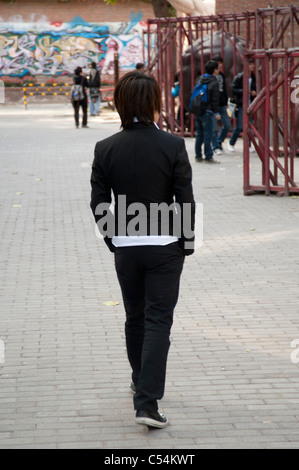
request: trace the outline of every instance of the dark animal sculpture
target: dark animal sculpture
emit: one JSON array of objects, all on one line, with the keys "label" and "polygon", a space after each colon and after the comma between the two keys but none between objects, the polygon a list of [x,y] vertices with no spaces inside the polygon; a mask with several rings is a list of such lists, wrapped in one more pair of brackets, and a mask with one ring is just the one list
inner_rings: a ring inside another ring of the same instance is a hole
[{"label": "dark animal sculpture", "polygon": [[[226,79],[226,86],[229,97],[231,95],[231,84],[234,77],[234,36],[229,33],[222,33],[222,31],[216,31],[211,35],[207,35],[203,37],[203,42],[200,38],[193,43],[193,47],[189,46],[185,51],[182,57],[183,90],[184,102],[184,108],[187,112],[189,109],[189,103],[192,90],[191,89],[191,52],[194,56],[194,83],[196,78],[202,74],[201,65],[203,55],[203,63],[205,64],[212,56],[219,55],[223,57],[224,72]],[[236,36],[236,49],[240,52],[241,57],[237,52],[235,56],[236,64],[236,73],[243,71],[243,64],[242,57],[245,46],[245,40],[238,36]]]},{"label": "dark animal sculpture", "polygon": [[[193,47],[189,46],[185,51],[182,58],[183,92],[183,104],[186,115],[185,117],[187,126],[189,121],[188,117],[189,109],[189,104],[192,91],[191,86],[191,53],[193,53],[194,61],[194,74],[193,78],[195,83],[196,79],[202,74],[201,66],[207,62],[213,56],[219,55],[223,57],[223,71],[226,78],[226,88],[229,96],[232,97],[231,88],[232,81],[234,77],[234,41],[236,41],[236,48],[240,54],[235,53],[236,69],[236,73],[243,71],[243,60],[242,62],[243,50],[246,45],[245,40],[239,36],[234,37],[234,35],[220,31],[215,31],[212,35],[210,34],[203,37],[203,40],[200,38],[193,43]],[[295,136],[296,148],[299,153],[299,104],[296,104],[295,111]]]}]

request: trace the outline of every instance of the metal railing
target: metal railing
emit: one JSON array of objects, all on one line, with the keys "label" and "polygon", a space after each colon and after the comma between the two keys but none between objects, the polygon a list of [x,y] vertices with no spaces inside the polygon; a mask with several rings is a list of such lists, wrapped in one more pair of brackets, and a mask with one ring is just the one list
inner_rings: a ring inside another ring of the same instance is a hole
[{"label": "metal railing", "polygon": [[[244,81],[243,110],[245,115],[243,136],[244,170],[244,195],[258,191],[288,194],[298,191],[299,182],[295,183],[295,157],[299,151],[299,104],[291,102],[291,85],[294,81],[295,73],[298,66],[299,26],[299,6],[291,5],[287,7],[258,9],[254,11],[200,17],[149,19],[148,28],[143,37],[144,55],[148,60],[147,68],[158,80],[162,93],[162,116],[160,124],[169,132],[183,136],[195,136],[194,116],[188,111],[191,94],[198,76],[204,74],[204,63],[215,55],[221,55],[224,60],[224,71],[228,93],[232,98],[231,85],[234,76],[244,68]],[[249,140],[252,141],[262,164],[262,183],[253,185],[250,181]],[[251,56],[255,61],[257,97],[248,108],[248,62]],[[177,73],[180,89],[178,102],[172,97],[171,90]]]},{"label": "metal railing", "polygon": [[[243,148],[244,170],[244,194],[248,195],[257,192],[264,192],[267,196],[272,192],[288,195],[292,193],[299,193],[299,174],[295,175],[295,164],[297,159],[299,164],[299,143],[298,137],[299,125],[299,89],[297,94],[295,88],[299,82],[295,74],[299,72],[299,47],[289,49],[280,49],[246,51],[244,55],[244,74],[243,103],[247,103],[243,108],[243,137],[244,143]],[[261,77],[261,87],[253,102],[248,107],[249,85],[249,59],[253,59],[257,64],[258,70]],[[250,176],[250,157],[249,146],[250,140],[254,147],[262,165],[262,181],[258,184],[252,184]],[[297,175],[297,183],[294,179]]]}]

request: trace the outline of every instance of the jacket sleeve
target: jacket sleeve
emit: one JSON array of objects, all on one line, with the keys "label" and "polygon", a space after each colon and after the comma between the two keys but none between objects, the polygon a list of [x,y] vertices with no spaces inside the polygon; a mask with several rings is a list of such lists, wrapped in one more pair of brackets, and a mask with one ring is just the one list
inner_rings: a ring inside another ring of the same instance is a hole
[{"label": "jacket sleeve", "polygon": [[190,255],[194,253],[194,246],[195,236],[194,232],[195,222],[195,203],[193,194],[192,179],[192,170],[186,149],[184,140],[181,138],[176,159],[174,169],[173,187],[176,204],[178,204],[180,208],[180,237],[179,242],[185,256]]},{"label": "jacket sleeve", "polygon": [[217,80],[214,81],[211,90],[210,106],[213,113],[218,113],[219,111],[219,102],[220,96],[219,85]]},{"label": "jacket sleeve", "polygon": [[243,93],[243,73],[239,73],[233,80],[232,85],[232,92],[235,96],[239,98],[242,97]]},{"label": "jacket sleeve", "polygon": [[111,252],[115,252],[115,248],[112,242],[112,238],[114,234],[115,222],[114,216],[109,207],[112,201],[111,194],[111,187],[105,175],[100,156],[100,142],[98,142],[95,147],[94,156],[94,160],[92,165],[91,182],[91,199],[90,206],[94,216],[95,220],[100,232],[103,236],[105,242]]},{"label": "jacket sleeve", "polygon": [[222,74],[223,78],[223,103],[224,101],[226,106],[227,105],[228,99],[227,89],[226,86],[226,82],[224,74]]},{"label": "jacket sleeve", "polygon": [[85,76],[84,78],[83,85],[85,88],[89,88],[89,83],[87,78]]},{"label": "jacket sleeve", "polygon": [[251,84],[251,91],[256,91],[256,77],[254,73],[252,73],[251,78],[252,79]]}]

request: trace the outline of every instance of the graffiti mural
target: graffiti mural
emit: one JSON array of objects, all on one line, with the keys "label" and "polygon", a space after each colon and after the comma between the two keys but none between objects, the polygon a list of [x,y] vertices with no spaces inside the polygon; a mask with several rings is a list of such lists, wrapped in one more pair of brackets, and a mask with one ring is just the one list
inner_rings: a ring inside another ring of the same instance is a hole
[{"label": "graffiti mural", "polygon": [[100,67],[103,75],[114,75],[114,53],[119,52],[119,68],[131,70],[137,62],[142,62],[142,33],[146,25],[142,20],[142,14],[131,15],[131,22],[111,23],[87,23],[82,18],[76,17],[69,23],[0,23],[0,75],[6,75],[20,77],[28,74],[33,76],[40,75],[52,76],[73,74],[75,68],[79,66],[86,68],[90,61],[95,61]]}]

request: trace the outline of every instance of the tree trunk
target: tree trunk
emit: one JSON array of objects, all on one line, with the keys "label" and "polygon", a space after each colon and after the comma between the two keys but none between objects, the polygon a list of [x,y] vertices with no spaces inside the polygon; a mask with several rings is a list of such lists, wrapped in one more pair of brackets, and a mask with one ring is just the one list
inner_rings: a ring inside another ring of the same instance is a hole
[{"label": "tree trunk", "polygon": [[170,15],[169,8],[169,4],[167,0],[151,0],[151,1],[156,19],[157,18],[169,17]]}]

